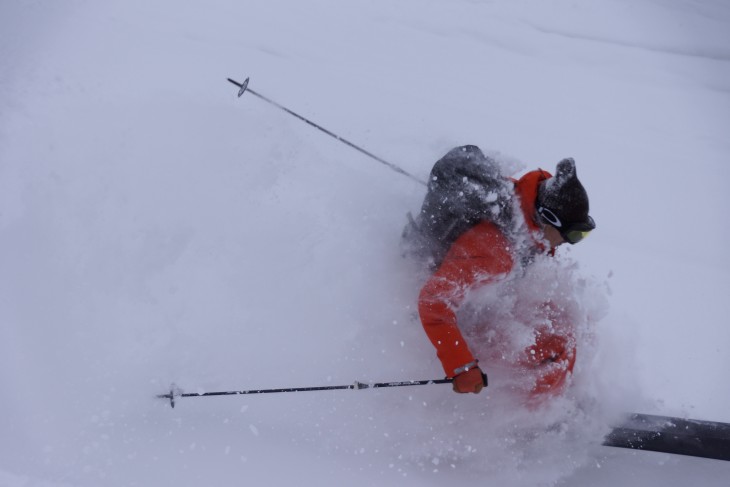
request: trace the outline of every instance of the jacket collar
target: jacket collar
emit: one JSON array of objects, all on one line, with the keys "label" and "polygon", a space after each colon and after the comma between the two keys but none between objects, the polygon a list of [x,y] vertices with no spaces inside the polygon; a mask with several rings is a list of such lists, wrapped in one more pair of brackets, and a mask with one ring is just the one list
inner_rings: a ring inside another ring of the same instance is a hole
[{"label": "jacket collar", "polygon": [[520,206],[529,230],[534,231],[542,229],[536,220],[536,203],[538,191],[540,183],[552,177],[549,172],[539,169],[527,173],[515,182],[515,192],[518,196],[520,200]]},{"label": "jacket collar", "polygon": [[[528,231],[534,240],[538,251],[545,252],[542,235],[542,228],[536,218],[536,202],[540,183],[552,177],[550,173],[541,169],[528,172],[515,182],[515,192],[519,199],[521,208]],[[554,254],[554,248],[549,251],[550,255]]]}]

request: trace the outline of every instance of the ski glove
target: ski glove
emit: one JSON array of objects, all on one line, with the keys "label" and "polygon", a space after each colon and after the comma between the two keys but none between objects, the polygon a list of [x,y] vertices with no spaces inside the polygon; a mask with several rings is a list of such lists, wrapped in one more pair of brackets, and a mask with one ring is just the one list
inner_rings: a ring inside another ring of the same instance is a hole
[{"label": "ski glove", "polygon": [[526,358],[522,364],[536,372],[536,382],[532,391],[532,395],[541,395],[547,393],[560,393],[566,385],[567,379],[572,373],[576,358],[576,347],[575,340],[570,332],[558,333],[543,329],[537,332],[535,345],[528,347],[525,351]]},{"label": "ski glove", "polygon": [[478,394],[487,384],[487,379],[486,374],[484,374],[478,366],[474,366],[474,367],[455,376],[453,382],[453,390],[458,393],[473,393]]}]

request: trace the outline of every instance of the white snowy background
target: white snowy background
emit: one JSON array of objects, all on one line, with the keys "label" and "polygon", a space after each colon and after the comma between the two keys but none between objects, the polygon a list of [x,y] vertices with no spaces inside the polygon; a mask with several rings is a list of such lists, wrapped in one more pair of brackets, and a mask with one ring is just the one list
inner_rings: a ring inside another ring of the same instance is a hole
[{"label": "white snowy background", "polygon": [[[623,410],[730,422],[730,226],[727,221],[730,136],[730,4],[723,0],[455,0],[449,1],[223,0],[199,1],[0,1],[0,486],[317,485],[728,485],[730,463],[600,447],[604,427]],[[441,377],[441,367],[414,314],[419,280],[397,247],[406,212],[419,209],[424,188],[249,94],[240,99],[225,78],[251,76],[251,87],[424,179],[434,161],[455,145],[476,144],[524,170],[539,167],[552,171],[561,157],[574,157],[599,228],[582,244],[558,252],[582,312],[591,317],[570,394],[539,412],[508,406],[496,385],[479,396],[457,396],[448,386],[184,399],[175,410],[154,395],[166,392],[173,381],[188,392],[341,384]],[[540,431],[557,421],[563,429]]]}]

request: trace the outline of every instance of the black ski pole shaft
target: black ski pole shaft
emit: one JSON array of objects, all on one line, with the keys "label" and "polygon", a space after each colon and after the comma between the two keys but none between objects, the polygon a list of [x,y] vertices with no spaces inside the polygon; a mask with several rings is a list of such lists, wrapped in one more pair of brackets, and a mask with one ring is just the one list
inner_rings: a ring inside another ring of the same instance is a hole
[{"label": "black ski pole shaft", "polygon": [[189,397],[203,397],[216,396],[239,395],[296,392],[303,392],[352,389],[356,390],[373,388],[399,387],[437,384],[452,383],[453,379],[445,379],[419,380],[373,383],[371,384],[359,382],[349,385],[323,386],[288,388],[264,389],[258,389],[235,391],[227,391],[196,393],[184,393],[173,384],[169,393],[155,396],[161,398],[169,399],[171,407],[175,408],[175,402],[176,398]]},{"label": "black ski pole shaft", "polygon": [[229,82],[239,87],[238,98],[247,92],[269,103],[291,115],[318,129],[328,135],[358,151],[383,164],[395,171],[421,184],[426,185],[426,183],[420,179],[396,165],[381,158],[330,131],[289,109],[257,92],[250,88],[248,88],[249,78],[246,78],[242,84],[230,78],[226,78]]}]

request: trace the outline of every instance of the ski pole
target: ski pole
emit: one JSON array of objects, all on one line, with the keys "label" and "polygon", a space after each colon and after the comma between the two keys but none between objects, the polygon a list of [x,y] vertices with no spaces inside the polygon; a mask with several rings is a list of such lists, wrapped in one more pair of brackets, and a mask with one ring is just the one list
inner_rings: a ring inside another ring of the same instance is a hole
[{"label": "ski pole", "polygon": [[408,177],[421,184],[426,185],[426,183],[420,179],[396,165],[374,155],[366,150],[343,138],[300,115],[272,100],[258,93],[252,89],[248,88],[249,78],[246,78],[242,84],[230,78],[226,78],[229,82],[239,87],[238,95],[239,99],[246,92],[250,93],[263,100],[288,113],[343,143],[353,148],[399,173]]},{"label": "ski pole", "polygon": [[[155,396],[161,398],[169,399],[171,407],[175,407],[175,399],[179,397],[197,397],[256,394],[293,392],[301,392],[350,389],[357,390],[372,388],[398,387],[453,383],[453,379],[449,378],[443,379],[417,380],[374,383],[369,384],[356,381],[355,383],[350,385],[322,386],[291,388],[265,389],[259,389],[236,391],[228,391],[197,393],[185,393],[173,384],[169,393]],[[483,372],[482,375],[485,385],[487,384],[487,376]]]}]

